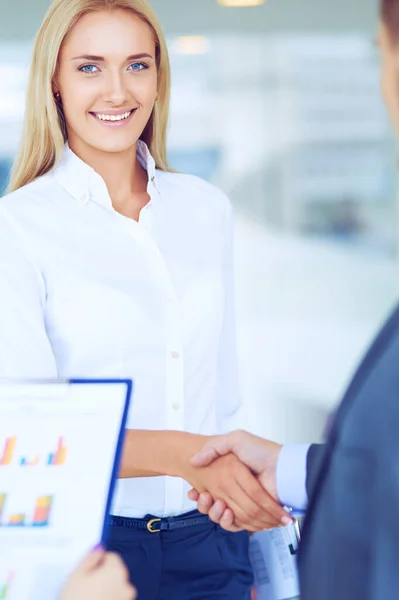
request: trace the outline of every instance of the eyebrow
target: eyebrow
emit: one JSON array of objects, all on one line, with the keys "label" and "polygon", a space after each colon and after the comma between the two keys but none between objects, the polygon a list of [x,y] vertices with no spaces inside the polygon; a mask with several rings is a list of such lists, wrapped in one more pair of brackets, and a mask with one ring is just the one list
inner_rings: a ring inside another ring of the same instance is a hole
[{"label": "eyebrow", "polygon": [[[76,57],[71,60],[86,60],[98,62],[106,62],[105,58],[101,56],[91,55],[81,55],[83,56]],[[153,59],[153,56],[149,54],[145,53],[141,53],[139,54],[131,55],[127,57],[126,61],[128,61],[146,58]]]}]

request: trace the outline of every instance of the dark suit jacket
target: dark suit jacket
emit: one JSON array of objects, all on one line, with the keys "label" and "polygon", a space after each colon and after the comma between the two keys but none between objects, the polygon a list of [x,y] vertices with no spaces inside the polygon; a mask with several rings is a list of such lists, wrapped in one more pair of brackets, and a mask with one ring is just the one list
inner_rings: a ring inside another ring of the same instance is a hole
[{"label": "dark suit jacket", "polygon": [[299,556],[299,566],[301,586],[301,600],[399,600],[399,306],[374,342],[354,377],[339,409],[325,446],[312,447],[308,456],[308,477],[309,503]]}]

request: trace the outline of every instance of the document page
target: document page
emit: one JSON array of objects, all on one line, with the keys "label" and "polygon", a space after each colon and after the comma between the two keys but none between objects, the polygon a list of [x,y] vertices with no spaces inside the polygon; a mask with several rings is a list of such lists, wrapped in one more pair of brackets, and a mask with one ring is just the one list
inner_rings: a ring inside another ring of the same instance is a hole
[{"label": "document page", "polygon": [[299,584],[297,572],[296,555],[298,548],[298,540],[293,525],[283,528],[279,528],[254,534],[250,539],[250,549],[251,561],[254,568],[256,600],[299,600]]},{"label": "document page", "polygon": [[103,535],[105,516],[115,473],[117,448],[120,443],[130,392],[129,382],[109,383],[62,383],[0,384],[0,600],[55,600],[66,577],[79,560],[95,545],[100,542]]}]

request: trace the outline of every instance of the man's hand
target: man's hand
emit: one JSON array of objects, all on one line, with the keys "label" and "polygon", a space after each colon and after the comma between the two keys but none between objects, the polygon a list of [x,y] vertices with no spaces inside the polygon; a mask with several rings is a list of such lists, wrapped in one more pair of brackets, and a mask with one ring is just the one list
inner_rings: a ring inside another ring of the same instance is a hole
[{"label": "man's hand", "polygon": [[[276,471],[278,459],[282,446],[270,441],[261,438],[244,431],[236,431],[223,436],[216,436],[209,441],[200,452],[192,458],[192,465],[197,466],[204,466],[209,465],[220,457],[233,454],[254,473],[258,476],[258,482],[278,504],[278,498],[276,486]],[[190,500],[197,501],[199,511],[210,516],[213,521],[220,524],[224,528],[231,531],[237,531],[239,527],[239,521],[232,508],[219,496],[213,494],[208,490],[202,492],[195,487],[189,493]],[[293,521],[284,511],[285,518],[281,522],[286,525]]]},{"label": "man's hand", "polygon": [[217,438],[212,438],[211,442],[206,445],[204,450],[191,461],[191,467],[184,477],[198,493],[208,492],[211,498],[217,498],[223,505],[223,512],[227,507],[234,515],[234,530],[246,529],[253,532],[285,525],[291,522],[290,518],[280,505],[262,486],[256,477],[234,454],[227,450],[218,452],[220,445]]}]

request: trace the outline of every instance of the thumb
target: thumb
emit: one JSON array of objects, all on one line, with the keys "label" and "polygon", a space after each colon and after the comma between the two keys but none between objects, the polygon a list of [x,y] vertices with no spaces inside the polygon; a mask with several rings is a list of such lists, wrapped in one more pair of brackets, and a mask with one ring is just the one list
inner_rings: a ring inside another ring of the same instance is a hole
[{"label": "thumb", "polygon": [[187,494],[189,499],[195,502],[197,502],[200,496],[199,492],[197,490],[193,489],[191,489]]},{"label": "thumb", "polygon": [[220,436],[215,438],[211,442],[207,443],[201,451],[191,458],[191,465],[198,467],[204,467],[210,464],[219,457],[230,453],[233,449],[233,444],[228,435],[224,436]]},{"label": "thumb", "polygon": [[103,560],[106,553],[105,549],[101,545],[93,549],[83,560],[79,565],[76,571],[78,573],[87,573],[93,570],[101,564]]}]

